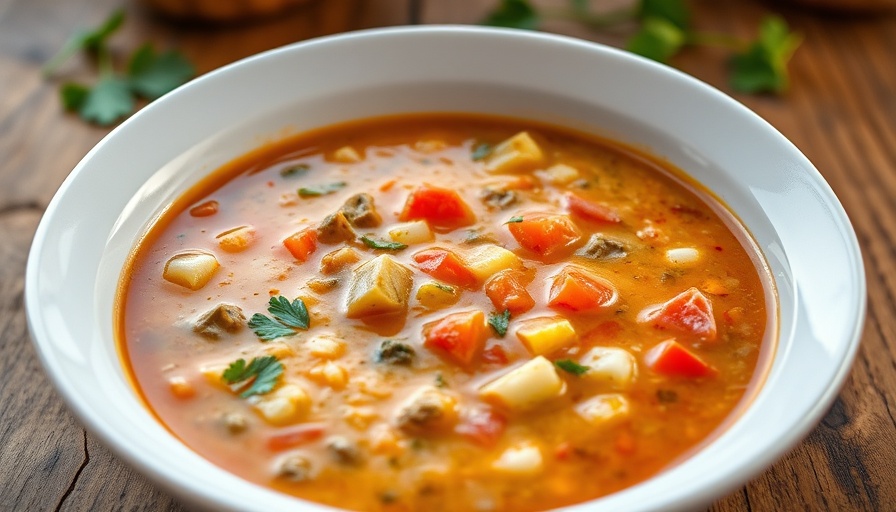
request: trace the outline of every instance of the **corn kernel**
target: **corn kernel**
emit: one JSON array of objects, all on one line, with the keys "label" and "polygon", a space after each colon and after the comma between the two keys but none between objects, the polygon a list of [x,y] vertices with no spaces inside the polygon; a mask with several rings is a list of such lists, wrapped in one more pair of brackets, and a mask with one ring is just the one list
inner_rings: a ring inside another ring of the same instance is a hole
[{"label": "corn kernel", "polygon": [[348,373],[343,367],[330,361],[328,361],[311,369],[308,373],[309,378],[321,384],[326,385],[335,389],[343,389],[348,381]]},{"label": "corn kernel", "polygon": [[343,163],[356,163],[361,161],[364,159],[357,150],[350,146],[344,146],[334,151],[331,156],[332,161]]},{"label": "corn kernel", "polygon": [[595,396],[575,406],[576,412],[584,419],[590,423],[596,425],[606,425],[617,421],[624,418],[629,414],[630,410],[629,404],[625,396],[618,394],[606,394]]},{"label": "corn kernel", "polygon": [[416,299],[423,307],[434,310],[444,308],[454,304],[460,299],[460,293],[456,288],[451,286],[433,282],[429,282],[421,285],[416,294]]},{"label": "corn kernel", "polygon": [[312,338],[306,345],[312,355],[326,359],[335,359],[341,357],[345,352],[345,343],[340,340],[333,337],[323,335]]},{"label": "corn kernel", "polygon": [[311,399],[305,390],[295,384],[285,384],[272,392],[263,396],[253,406],[265,421],[275,425],[282,425],[296,422],[302,419],[310,411]]}]

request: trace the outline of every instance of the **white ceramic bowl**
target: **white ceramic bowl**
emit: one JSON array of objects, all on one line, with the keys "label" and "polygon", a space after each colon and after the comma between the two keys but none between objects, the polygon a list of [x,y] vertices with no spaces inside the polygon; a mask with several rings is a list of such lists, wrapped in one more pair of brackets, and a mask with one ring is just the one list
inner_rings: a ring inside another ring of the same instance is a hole
[{"label": "white ceramic bowl", "polygon": [[688,510],[705,506],[759,473],[806,435],[830,405],[849,370],[859,340],[866,304],[864,272],[856,237],[839,202],[812,164],[776,130],[730,97],[680,72],[614,49],[569,38],[537,33],[469,27],[423,27],[367,31],[314,40],[265,53],[205,75],[148,106],[105,138],[77,166],[52,200],[35,236],[26,274],[26,303],[30,330],[45,368],[77,417],[122,458],[191,505],[217,510],[325,510],[246,482],[207,462],[170,435],[139,402],[122,369],[113,339],[113,301],[120,270],[137,237],[170,201],[207,172],[269,139],[337,122],[385,114],[426,111],[464,111],[511,115],[566,125],[631,143],[673,162],[717,194],[742,219],[763,253],[776,283],[780,306],[779,340],[767,380],[754,400],[719,436],[691,458],[645,482],[602,499],[568,508],[577,511]]}]

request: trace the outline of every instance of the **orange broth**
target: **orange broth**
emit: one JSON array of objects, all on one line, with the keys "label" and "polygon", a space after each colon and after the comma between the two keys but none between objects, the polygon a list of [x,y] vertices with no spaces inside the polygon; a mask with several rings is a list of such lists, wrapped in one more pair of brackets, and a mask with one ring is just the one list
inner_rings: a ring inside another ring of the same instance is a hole
[{"label": "orange broth", "polygon": [[[471,115],[415,115],[359,121],[317,130],[262,147],[219,169],[171,206],[137,246],[120,282],[117,333],[126,365],[148,406],[169,430],[200,455],[242,478],[298,497],[352,510],[431,511],[543,510],[590,500],[642,482],[707,442],[759,382],[775,332],[772,282],[746,232],[716,199],[671,167],[619,144],[536,123]],[[268,307],[274,297],[283,297],[290,309],[298,298],[309,312],[307,329]],[[231,364],[268,362],[268,370],[240,379]],[[201,318],[209,311],[228,312],[229,321]],[[259,325],[273,327],[274,340],[261,339]],[[373,202],[356,211],[362,193]]]}]

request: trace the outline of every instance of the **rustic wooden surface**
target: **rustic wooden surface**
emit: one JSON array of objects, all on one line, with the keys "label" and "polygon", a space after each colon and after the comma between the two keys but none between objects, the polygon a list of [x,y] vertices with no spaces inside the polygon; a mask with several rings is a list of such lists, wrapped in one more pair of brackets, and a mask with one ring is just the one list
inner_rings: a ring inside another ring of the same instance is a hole
[{"label": "rustic wooden surface", "polygon": [[[38,68],[74,30],[98,24],[113,8],[125,5],[130,19],[114,43],[122,55],[147,38],[163,46],[178,46],[205,72],[242,57],[308,37],[368,27],[418,23],[474,23],[498,0],[325,0],[267,20],[226,26],[172,24],[125,0],[0,0],[0,241],[0,408],[0,510],[183,510],[176,501],[117,460],[74,421],[44,375],[27,335],[23,307],[23,272],[29,244],[43,209],[74,164],[109,130],[88,126],[60,109],[55,84],[42,80]],[[854,223],[863,248],[869,283],[869,313],[859,356],[843,391],[820,425],[794,451],[736,493],[714,504],[713,511],[844,510],[896,510],[896,103],[896,15],[847,16],[807,12],[778,2],[693,0],[699,28],[750,36],[765,12],[778,11],[806,37],[792,64],[792,89],[782,97],[734,95],[777,127],[810,157],[835,190]],[[688,50],[674,64],[731,94],[724,75],[725,53],[713,50]],[[612,44],[622,42],[621,34],[598,34],[566,22],[549,22],[544,28]],[[65,78],[79,77],[85,66],[76,59],[62,69]]]}]

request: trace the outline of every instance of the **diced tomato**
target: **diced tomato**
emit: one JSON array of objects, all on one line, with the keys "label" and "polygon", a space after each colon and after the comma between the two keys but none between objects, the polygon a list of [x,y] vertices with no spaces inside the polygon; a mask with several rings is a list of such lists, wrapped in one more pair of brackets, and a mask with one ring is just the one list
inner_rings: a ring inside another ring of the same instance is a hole
[{"label": "diced tomato", "polygon": [[715,341],[717,334],[716,322],[713,315],[711,302],[697,289],[692,287],[663,304],[659,308],[647,310],[641,314],[643,320],[651,323],[656,327],[662,329],[669,329],[698,336],[705,341]]},{"label": "diced tomato", "polygon": [[583,270],[567,266],[554,279],[550,291],[548,305],[554,308],[576,311],[587,311],[609,306],[616,302],[618,294],[614,285],[607,280],[589,273]]},{"label": "diced tomato", "polygon": [[488,448],[494,447],[500,439],[506,429],[507,421],[505,417],[491,409],[486,408],[473,410],[463,415],[462,419],[455,427],[455,432],[463,436],[477,445]]},{"label": "diced tomato", "polygon": [[486,294],[494,305],[497,311],[509,310],[513,316],[526,312],[535,306],[535,302],[521,281],[522,273],[512,270],[504,270],[497,273],[486,282],[485,287]]},{"label": "diced tomato", "polygon": [[210,200],[197,205],[193,207],[189,211],[190,215],[194,217],[204,217],[213,215],[217,213],[219,208],[219,203],[214,200]]},{"label": "diced tomato", "polygon": [[272,436],[267,439],[266,445],[269,450],[277,452],[307,444],[319,439],[323,436],[324,428],[323,424],[304,424],[291,428],[288,430]]},{"label": "diced tomato", "polygon": [[523,214],[521,222],[511,222],[507,224],[509,231],[522,247],[543,256],[550,256],[562,252],[580,240],[582,234],[567,215],[537,214]]},{"label": "diced tomato", "polygon": [[477,280],[472,271],[468,269],[458,255],[451,251],[436,248],[417,252],[413,257],[418,267],[424,272],[444,282],[458,286],[470,288],[475,287]]},{"label": "diced tomato", "polygon": [[456,191],[427,185],[422,185],[409,196],[399,217],[401,221],[424,219],[434,226],[451,228],[472,225],[476,220],[472,211]]},{"label": "diced tomato", "polygon": [[662,375],[688,377],[694,378],[699,377],[713,376],[717,374],[716,370],[672,338],[662,342],[644,354],[645,364],[655,372]]},{"label": "diced tomato", "polygon": [[566,193],[568,211],[574,215],[590,221],[609,223],[619,223],[621,219],[617,211],[611,207],[598,203],[584,199],[572,193]]},{"label": "diced tomato", "polygon": [[305,262],[312,253],[316,250],[317,244],[317,232],[313,229],[307,229],[296,233],[285,239],[282,243],[292,255],[300,262]]},{"label": "diced tomato", "polygon": [[501,345],[496,344],[484,350],[482,356],[483,361],[489,364],[505,365],[510,361],[504,349]]},{"label": "diced tomato", "polygon": [[424,346],[436,352],[444,355],[455,362],[464,365],[469,365],[483,346],[486,338],[486,327],[484,314],[480,311],[453,313],[437,321],[429,323],[424,326]]}]

